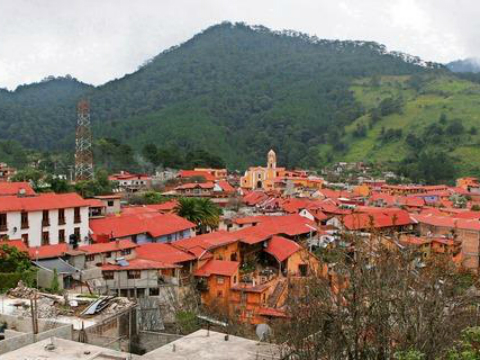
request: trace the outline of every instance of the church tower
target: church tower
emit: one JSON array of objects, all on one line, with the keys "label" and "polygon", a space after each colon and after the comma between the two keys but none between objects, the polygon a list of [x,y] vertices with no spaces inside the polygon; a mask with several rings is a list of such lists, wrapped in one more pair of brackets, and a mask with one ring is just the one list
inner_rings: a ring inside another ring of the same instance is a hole
[{"label": "church tower", "polygon": [[272,148],[268,153],[267,160],[267,168],[270,169],[275,169],[276,167],[276,153],[275,153]]}]

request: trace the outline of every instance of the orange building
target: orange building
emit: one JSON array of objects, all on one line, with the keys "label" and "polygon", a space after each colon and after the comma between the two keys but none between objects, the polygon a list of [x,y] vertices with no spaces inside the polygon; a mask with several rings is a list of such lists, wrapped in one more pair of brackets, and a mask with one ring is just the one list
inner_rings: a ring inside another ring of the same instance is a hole
[{"label": "orange building", "polygon": [[203,168],[195,168],[194,171],[199,172],[204,172],[214,176],[216,180],[223,180],[227,179],[227,174],[228,176],[227,169],[223,169]]},{"label": "orange building", "polygon": [[212,306],[220,307],[224,309],[228,312],[229,308],[231,294],[230,289],[238,283],[239,279],[239,271],[240,263],[235,261],[215,260],[210,260],[194,272],[194,275],[199,278],[198,289],[200,290],[201,294],[202,303]]},{"label": "orange building", "polygon": [[463,178],[460,178],[456,180],[456,186],[460,188],[462,188],[469,191],[473,188],[475,189],[479,189],[480,188],[480,184],[477,178],[473,177],[467,177]]}]

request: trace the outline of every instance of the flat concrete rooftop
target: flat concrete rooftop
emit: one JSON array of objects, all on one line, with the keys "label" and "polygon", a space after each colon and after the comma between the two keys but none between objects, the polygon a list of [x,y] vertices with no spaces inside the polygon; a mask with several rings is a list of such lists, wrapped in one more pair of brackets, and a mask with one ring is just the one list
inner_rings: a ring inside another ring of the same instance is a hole
[{"label": "flat concrete rooftop", "polygon": [[141,360],[201,360],[205,359],[212,360],[229,360],[233,359],[240,360],[274,360],[283,359],[278,346],[229,335],[227,342],[225,339],[225,334],[211,331],[207,337],[208,331],[203,329],[149,352],[143,356]]},{"label": "flat concrete rooftop", "polygon": [[57,338],[53,338],[54,349],[49,350],[49,346],[52,342],[52,338],[28,345],[19,349],[0,356],[0,360],[134,360],[143,359],[139,356],[125,353],[96,346],[67,340]]}]

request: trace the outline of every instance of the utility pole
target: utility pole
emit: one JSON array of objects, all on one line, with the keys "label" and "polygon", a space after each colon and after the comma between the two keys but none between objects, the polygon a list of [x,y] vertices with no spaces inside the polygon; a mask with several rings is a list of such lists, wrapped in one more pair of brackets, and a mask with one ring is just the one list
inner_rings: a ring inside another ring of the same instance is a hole
[{"label": "utility pole", "polygon": [[88,100],[80,100],[77,106],[77,122],[75,142],[76,147],[75,154],[75,181],[86,180],[90,180],[94,178],[93,164],[92,141],[92,137],[90,123],[90,106]]}]

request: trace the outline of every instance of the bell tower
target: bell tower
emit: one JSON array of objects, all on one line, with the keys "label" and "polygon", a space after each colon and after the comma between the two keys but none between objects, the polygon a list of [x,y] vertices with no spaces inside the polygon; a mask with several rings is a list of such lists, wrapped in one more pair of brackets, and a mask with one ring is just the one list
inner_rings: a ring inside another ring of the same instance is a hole
[{"label": "bell tower", "polygon": [[276,153],[275,153],[272,148],[268,153],[267,158],[267,168],[270,169],[275,169],[276,167]]}]

